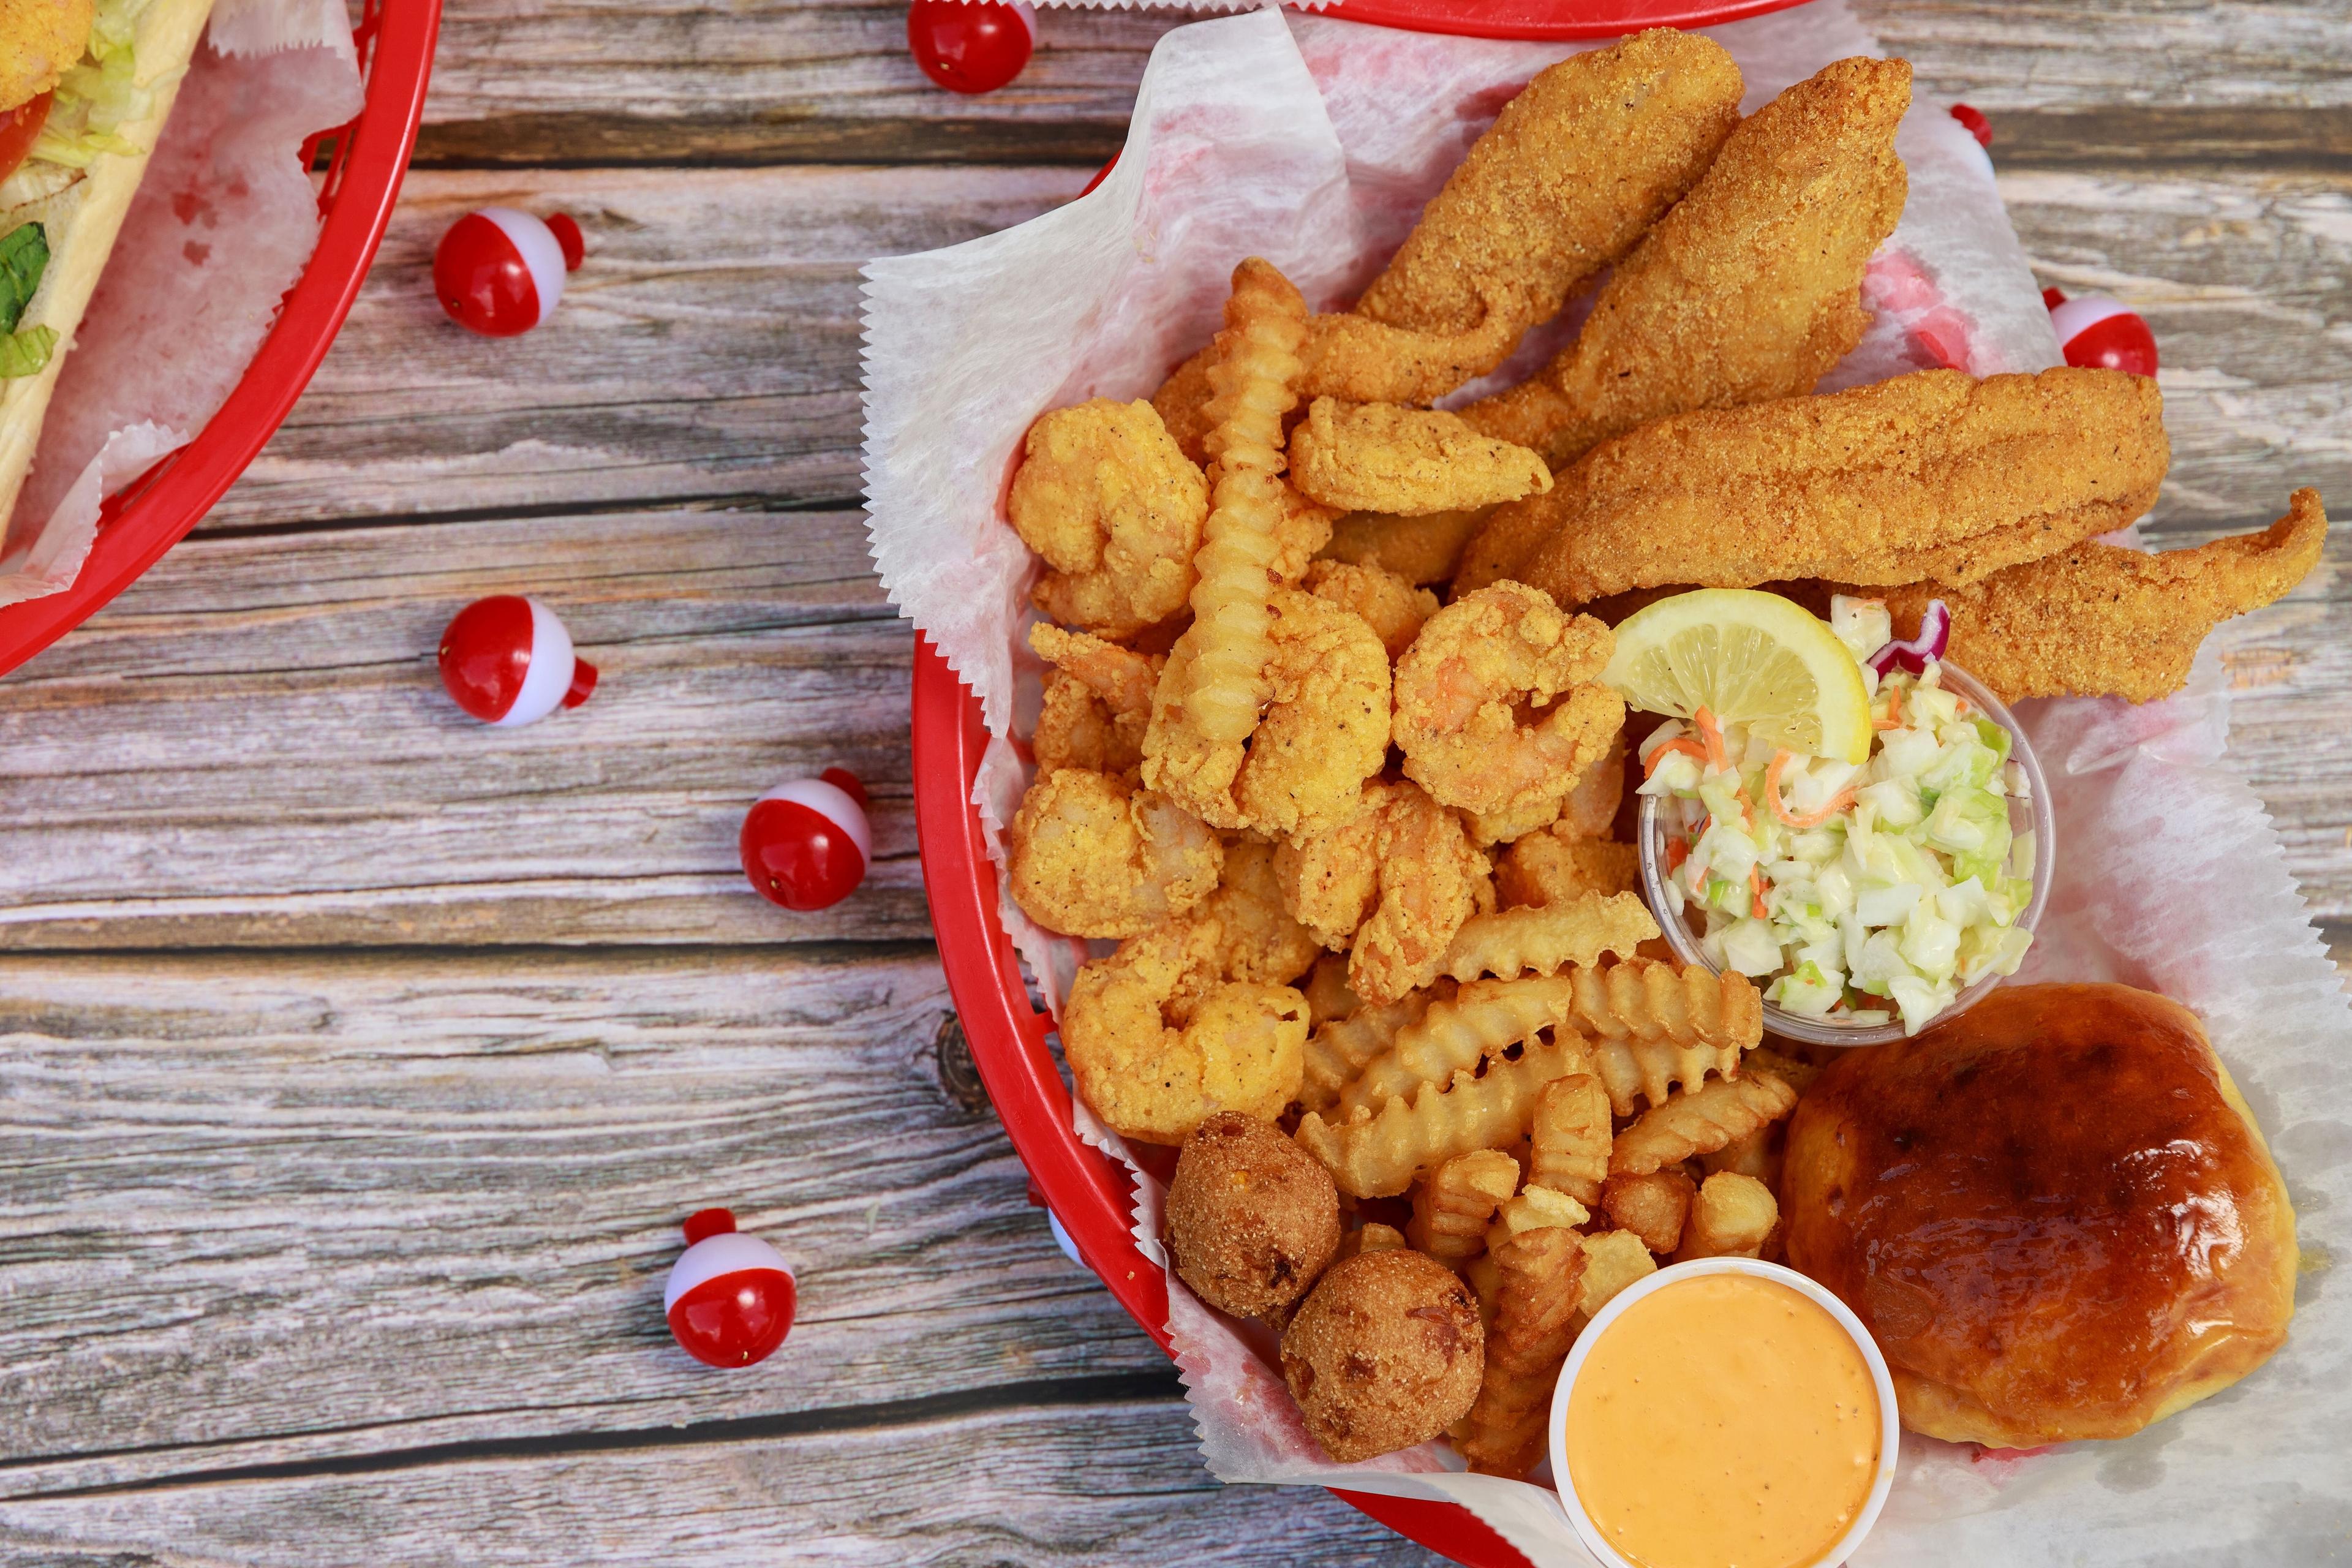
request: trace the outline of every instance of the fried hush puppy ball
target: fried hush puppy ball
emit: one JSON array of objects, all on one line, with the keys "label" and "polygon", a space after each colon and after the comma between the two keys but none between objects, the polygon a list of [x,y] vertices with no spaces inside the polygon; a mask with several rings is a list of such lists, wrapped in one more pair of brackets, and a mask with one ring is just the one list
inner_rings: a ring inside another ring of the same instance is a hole
[{"label": "fried hush puppy ball", "polygon": [[1341,1239],[1338,1195],[1333,1178],[1318,1162],[1267,1122],[1234,1110],[1211,1115],[1184,1141],[1166,1201],[1167,1243],[1179,1276],[1207,1304],[1239,1317],[1269,1313],[1297,1301],[1328,1265]]},{"label": "fried hush puppy ball", "polygon": [[1433,1438],[1468,1412],[1477,1395],[1485,1368],[1485,1335],[1475,1298],[1454,1272],[1423,1253],[1402,1248],[1361,1253],[1330,1268],[1300,1308],[1282,1339],[1281,1358],[1286,1382],[1311,1433],[1336,1462],[1352,1462],[1411,1447]]}]

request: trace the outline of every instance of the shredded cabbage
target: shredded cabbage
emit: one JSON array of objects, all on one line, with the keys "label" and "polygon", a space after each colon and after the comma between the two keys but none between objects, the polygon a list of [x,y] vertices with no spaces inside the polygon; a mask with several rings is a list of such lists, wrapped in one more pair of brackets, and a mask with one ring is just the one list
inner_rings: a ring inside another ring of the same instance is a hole
[{"label": "shredded cabbage", "polygon": [[150,0],[101,0],[96,8],[89,47],[82,60],[65,72],[57,87],[50,113],[28,157],[83,169],[106,153],[136,154],[143,149],[118,133],[121,127],[144,119],[155,107],[152,90],[138,84],[134,41],[137,24]]}]

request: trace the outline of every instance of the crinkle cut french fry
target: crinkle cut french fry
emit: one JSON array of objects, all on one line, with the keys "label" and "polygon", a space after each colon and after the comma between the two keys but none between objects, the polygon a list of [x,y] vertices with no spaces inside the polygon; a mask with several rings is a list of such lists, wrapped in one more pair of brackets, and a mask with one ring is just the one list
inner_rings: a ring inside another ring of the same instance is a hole
[{"label": "crinkle cut french fry", "polygon": [[1520,1181],[1518,1165],[1507,1152],[1480,1149],[1440,1163],[1415,1189],[1406,1237],[1414,1248],[1451,1266],[1458,1266],[1484,1249],[1486,1226],[1499,1205],[1511,1198]]},{"label": "crinkle cut french fry", "polygon": [[1528,1184],[1563,1192],[1589,1207],[1598,1202],[1608,1172],[1612,1145],[1612,1110],[1601,1081],[1594,1074],[1578,1073],[1553,1081],[1542,1090],[1531,1126],[1531,1152]]},{"label": "crinkle cut french fry", "polygon": [[1549,1227],[1523,1233],[1505,1244],[1495,1255],[1501,1277],[1501,1289],[1482,1384],[1456,1444],[1474,1472],[1517,1478],[1525,1475],[1542,1454],[1554,1382],[1573,1342],[1575,1315],[1587,1259],[1580,1235],[1570,1229]]},{"label": "crinkle cut french fry", "polygon": [[1676,1256],[1676,1260],[1723,1256],[1759,1258],[1779,1219],[1778,1203],[1769,1186],[1753,1178],[1727,1171],[1709,1175],[1694,1198]]},{"label": "crinkle cut french fry", "polygon": [[1496,1252],[1517,1236],[1529,1231],[1549,1228],[1576,1229],[1588,1224],[1592,1216],[1584,1205],[1559,1191],[1531,1184],[1499,1206],[1484,1239],[1487,1252]]},{"label": "crinkle cut french fry", "polygon": [[1628,892],[1606,898],[1591,894],[1567,904],[1524,907],[1470,917],[1456,933],[1441,965],[1441,972],[1464,982],[1486,973],[1506,978],[1529,973],[1551,974],[1570,964],[1591,965],[1606,953],[1631,959],[1641,942],[1660,935],[1656,923],[1638,895]]},{"label": "crinkle cut french fry", "polygon": [[1577,1312],[1578,1331],[1612,1298],[1658,1268],[1654,1257],[1639,1237],[1626,1231],[1607,1231],[1581,1238],[1587,1260]]},{"label": "crinkle cut french fry", "polygon": [[1364,1066],[1386,1051],[1400,1031],[1421,1017],[1450,992],[1414,992],[1397,1002],[1381,1005],[1364,1004],[1347,1016],[1318,1027],[1306,1047],[1302,1085],[1297,1102],[1307,1110],[1328,1110],[1338,1104],[1341,1089],[1361,1071]]},{"label": "crinkle cut french fry", "polygon": [[1692,1180],[1678,1168],[1637,1174],[1612,1174],[1604,1186],[1601,1205],[1616,1229],[1635,1234],[1653,1253],[1670,1254],[1680,1244],[1696,1189]]},{"label": "crinkle cut french fry", "polygon": [[1654,960],[1633,959],[1603,967],[1575,969],[1577,1025],[1595,1039],[1596,1066],[1615,1115],[1632,1115],[1641,1100],[1662,1104],[1675,1085],[1696,1086],[1711,1071],[1727,1077],[1738,1073],[1741,1052],[1761,1038],[1761,998],[1753,984],[1735,971],[1718,978],[1700,965],[1681,966]]},{"label": "crinkle cut french fry", "polygon": [[1580,1038],[1563,1040],[1527,1042],[1513,1060],[1509,1052],[1487,1061],[1483,1074],[1457,1071],[1448,1084],[1427,1084],[1412,1095],[1391,1100],[1379,1112],[1334,1126],[1315,1111],[1306,1114],[1297,1132],[1297,1141],[1328,1167],[1341,1191],[1358,1198],[1402,1194],[1420,1174],[1453,1155],[1511,1144],[1526,1132],[1543,1085],[1571,1072],[1589,1070],[1590,1058]]},{"label": "crinkle cut french fry", "polygon": [[1750,1072],[1738,1079],[1714,1079],[1696,1089],[1684,1089],[1646,1111],[1617,1137],[1612,1147],[1611,1173],[1646,1173],[1691,1157],[1717,1151],[1770,1124],[1794,1108],[1798,1096],[1780,1079],[1761,1072]]},{"label": "crinkle cut french fry", "polygon": [[1412,1092],[1424,1083],[1447,1082],[1454,1072],[1475,1068],[1482,1058],[1567,1020],[1573,990],[1564,978],[1538,976],[1508,981],[1475,982],[1462,987],[1451,1000],[1433,1003],[1420,1018],[1398,1031],[1388,1049],[1371,1061],[1341,1091],[1338,1104],[1342,1118],[1376,1110],[1395,1096]]}]

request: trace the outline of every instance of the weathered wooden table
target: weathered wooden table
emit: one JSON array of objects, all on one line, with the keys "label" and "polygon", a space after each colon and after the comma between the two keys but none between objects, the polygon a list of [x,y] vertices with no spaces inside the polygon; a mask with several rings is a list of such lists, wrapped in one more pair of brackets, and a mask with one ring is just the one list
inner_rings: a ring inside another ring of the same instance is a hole
[{"label": "weathered wooden table", "polygon": [[[0,685],[0,1564],[270,1564],[1395,1563],[1433,1561],[1321,1493],[1219,1488],[1201,1470],[1171,1370],[1100,1289],[1057,1254],[957,1040],[924,913],[907,793],[909,638],[867,571],[858,510],[857,265],[998,229],[1066,200],[1115,147],[1160,16],[1048,13],[1035,61],[1013,89],[972,101],[930,89],[904,52],[901,3],[450,0],[428,124],[383,256],[310,395],[210,521],[107,613]],[[2122,293],[2157,329],[2176,459],[2153,530],[2171,543],[2268,522],[2299,482],[2352,507],[2352,30],[2341,3],[1868,1],[1864,10],[1931,101],[1969,100],[1993,117],[2002,189],[2045,282]],[[2292,601],[2224,634],[2239,687],[2232,750],[2278,817],[2294,869],[2341,955],[2352,947],[2352,594],[2344,543]],[[714,1374],[670,1346],[658,1306],[681,1215],[720,1201],[798,1259],[805,1310],[787,1352],[758,1372]],[[464,721],[440,693],[430,658],[439,626],[467,598],[524,589],[557,603],[605,679],[585,710],[517,733]],[[551,327],[509,343],[469,339],[442,320],[425,279],[431,244],[456,213],[488,200],[578,214],[593,254]],[[878,861],[861,893],[822,916],[787,917],[743,890],[733,836],[753,794],[838,760],[874,786]]]}]

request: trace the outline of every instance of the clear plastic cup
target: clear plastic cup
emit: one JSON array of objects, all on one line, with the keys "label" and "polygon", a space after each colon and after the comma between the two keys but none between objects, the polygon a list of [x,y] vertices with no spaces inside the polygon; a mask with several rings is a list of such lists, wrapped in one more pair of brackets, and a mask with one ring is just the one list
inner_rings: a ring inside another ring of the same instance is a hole
[{"label": "clear plastic cup", "polygon": [[[2022,929],[2032,931],[2048,900],[2055,854],[2054,826],[2043,773],[2014,715],[1981,684],[1952,663],[1939,660],[1940,681],[2011,734],[2012,757],[2025,775],[2030,795],[2025,800],[2010,797],[2011,831],[2035,833],[2035,850],[2031,898],[2018,922]],[[1638,839],[1644,895],[1678,959],[1720,973],[1720,967],[1708,961],[1687,917],[1672,918],[1665,885],[1666,829],[1657,796],[1644,796],[1641,805]],[[1879,1045],[1906,1037],[1907,1031],[1899,1020],[1878,1025],[1849,1024],[1790,1012],[1768,1002],[1763,1006],[1765,1032],[1790,1039],[1838,1047]],[[1953,1003],[1932,1021],[1937,1024],[1954,1017],[1979,1002],[2007,977],[1992,974],[1960,991]]]}]

